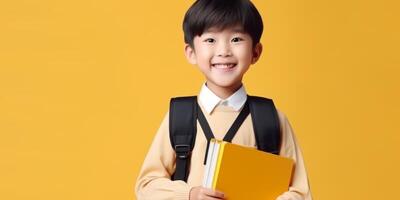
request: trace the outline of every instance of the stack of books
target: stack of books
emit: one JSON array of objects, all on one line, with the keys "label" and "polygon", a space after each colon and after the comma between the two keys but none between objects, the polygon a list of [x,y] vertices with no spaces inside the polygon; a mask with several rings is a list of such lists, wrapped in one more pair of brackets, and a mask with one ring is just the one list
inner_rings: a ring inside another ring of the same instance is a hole
[{"label": "stack of books", "polygon": [[274,200],[288,189],[290,182],[294,163],[292,159],[268,153],[252,148],[242,146],[223,141],[211,139],[208,150],[203,183],[203,187],[209,188],[223,192],[229,200],[241,200],[245,199],[260,200]]}]

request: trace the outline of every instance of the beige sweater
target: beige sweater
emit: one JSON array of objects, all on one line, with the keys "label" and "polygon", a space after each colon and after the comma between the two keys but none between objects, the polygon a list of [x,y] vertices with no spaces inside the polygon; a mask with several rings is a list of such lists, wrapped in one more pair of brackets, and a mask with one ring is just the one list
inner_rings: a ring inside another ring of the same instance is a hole
[{"label": "beige sweater", "polygon": [[[169,113],[167,112],[159,128],[147,155],[145,159],[137,180],[135,189],[138,200],[188,200],[190,189],[195,186],[202,186],[204,167],[204,159],[206,150],[207,142],[206,138],[198,122],[197,125],[197,132],[195,145],[192,153],[190,170],[187,183],[180,181],[171,181],[170,178],[175,170],[175,153],[170,143],[169,134]],[[280,155],[291,158],[295,161],[295,168],[289,191],[281,195],[277,200],[295,200],[299,199],[310,200],[312,199],[305,167],[301,151],[288,121],[284,114],[278,111],[282,133],[282,143]],[[217,106],[209,116],[199,102],[201,108],[205,116],[216,139],[222,139],[238,115],[240,111],[236,111],[229,107],[221,105]],[[256,148],[256,143],[251,119],[251,115],[249,115],[239,129],[232,141],[233,143]]]}]

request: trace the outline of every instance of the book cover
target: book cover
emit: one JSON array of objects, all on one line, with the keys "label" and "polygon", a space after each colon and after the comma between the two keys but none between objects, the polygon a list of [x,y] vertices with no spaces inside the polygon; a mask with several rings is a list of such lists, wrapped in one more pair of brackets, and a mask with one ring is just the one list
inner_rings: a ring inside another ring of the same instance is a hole
[{"label": "book cover", "polygon": [[233,200],[253,199],[256,200],[274,200],[288,189],[290,182],[294,163],[292,159],[283,157],[265,152],[252,148],[238,145],[222,141],[212,140],[210,144],[208,155],[204,180],[204,186],[224,192],[228,199]]}]

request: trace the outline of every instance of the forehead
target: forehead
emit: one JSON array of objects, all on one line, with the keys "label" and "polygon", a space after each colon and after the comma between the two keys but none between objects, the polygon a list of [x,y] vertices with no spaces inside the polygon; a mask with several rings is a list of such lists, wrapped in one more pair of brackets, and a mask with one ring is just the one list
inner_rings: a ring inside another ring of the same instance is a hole
[{"label": "forehead", "polygon": [[209,28],[205,30],[204,30],[203,34],[206,33],[220,33],[224,32],[233,33],[247,33],[244,30],[243,26],[239,25],[234,25],[236,26],[222,27],[218,27],[214,26]]}]

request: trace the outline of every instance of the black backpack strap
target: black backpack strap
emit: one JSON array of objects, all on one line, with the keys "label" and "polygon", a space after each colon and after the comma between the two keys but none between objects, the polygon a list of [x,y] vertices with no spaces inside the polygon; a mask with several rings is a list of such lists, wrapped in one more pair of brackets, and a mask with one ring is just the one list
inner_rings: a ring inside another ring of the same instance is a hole
[{"label": "black backpack strap", "polygon": [[[244,104],[243,108],[233,123],[228,131],[225,135],[223,139],[223,141],[232,142],[232,140],[240,127],[249,114],[249,108],[247,100],[245,104]],[[206,165],[206,160],[207,158],[210,141],[214,136],[210,127],[200,107],[198,105],[198,120],[201,127],[206,137],[207,141],[206,153],[205,156],[204,161],[204,165]]]},{"label": "black backpack strap", "polygon": [[249,105],[255,134],[256,142],[259,150],[265,151],[271,153],[279,155],[281,142],[281,136],[280,125],[278,116],[277,111],[272,100],[266,98],[254,96],[248,96]]},{"label": "black backpack strap", "polygon": [[249,110],[248,101],[246,101],[241,111],[238,116],[235,120],[230,128],[223,139],[223,140],[231,143],[238,130],[244,121],[250,113]]},{"label": "black backpack strap", "polygon": [[197,111],[197,118],[202,129],[206,138],[207,142],[206,151],[203,163],[206,165],[206,163],[210,141],[213,138],[215,138],[204,114],[201,109],[199,105],[198,104]]},{"label": "black backpack strap", "polygon": [[170,138],[171,144],[174,149],[176,153],[176,168],[175,172],[172,176],[171,180],[180,180],[187,181],[190,163],[191,153],[193,149],[195,141],[197,129],[197,96],[189,96],[187,97],[181,97],[171,98],[170,102],[169,121],[169,126]]}]

